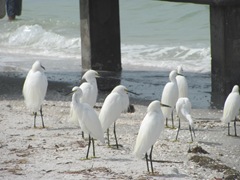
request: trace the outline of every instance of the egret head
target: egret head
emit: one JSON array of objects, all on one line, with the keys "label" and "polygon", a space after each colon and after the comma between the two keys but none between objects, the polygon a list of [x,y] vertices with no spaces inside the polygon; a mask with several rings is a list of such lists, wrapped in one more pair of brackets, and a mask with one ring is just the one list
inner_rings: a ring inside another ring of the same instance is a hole
[{"label": "egret head", "polygon": [[232,92],[238,92],[239,94],[239,86],[238,85],[234,85],[233,90],[232,88]]},{"label": "egret head", "polygon": [[42,71],[46,69],[41,65],[40,61],[35,61],[33,65],[32,66],[32,70],[35,71]]},{"label": "egret head", "polygon": [[147,110],[148,112],[151,111],[160,111],[161,109],[161,107],[170,107],[168,108],[172,107],[161,103],[160,101],[156,100],[154,101],[152,101],[149,105]]},{"label": "egret head", "polygon": [[178,75],[176,70],[172,70],[169,75],[169,80],[171,81],[175,80],[177,75]]},{"label": "egret head", "polygon": [[177,73],[179,74],[183,74],[183,69],[181,65],[180,65],[178,66],[177,67]]},{"label": "egret head", "polygon": [[99,73],[96,71],[91,69],[86,72],[85,73],[82,78],[82,79],[86,79],[84,80],[89,81],[98,77],[100,77]]},{"label": "egret head", "polygon": [[113,92],[123,93],[125,94],[132,93],[130,94],[140,95],[136,93],[129,90],[124,86],[123,85],[119,85],[115,87],[112,91]]}]

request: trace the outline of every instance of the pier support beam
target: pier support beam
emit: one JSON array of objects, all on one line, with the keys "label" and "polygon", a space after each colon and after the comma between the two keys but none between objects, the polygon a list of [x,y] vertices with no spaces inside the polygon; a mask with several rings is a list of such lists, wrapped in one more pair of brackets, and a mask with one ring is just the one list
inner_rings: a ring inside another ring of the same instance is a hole
[{"label": "pier support beam", "polygon": [[82,62],[82,66],[83,70],[92,69],[102,71],[107,71],[118,72],[122,70],[121,63],[120,35],[119,10],[119,0],[79,0],[80,8],[80,17],[81,39],[81,46]]},{"label": "pier support beam", "polygon": [[218,108],[222,108],[224,104],[226,98],[231,91],[234,85],[240,85],[240,0],[163,0],[161,1],[181,2],[185,2],[201,4],[206,4],[210,5],[210,24],[211,46],[211,53],[212,59],[211,66],[212,88],[212,94],[211,99],[213,106]]}]

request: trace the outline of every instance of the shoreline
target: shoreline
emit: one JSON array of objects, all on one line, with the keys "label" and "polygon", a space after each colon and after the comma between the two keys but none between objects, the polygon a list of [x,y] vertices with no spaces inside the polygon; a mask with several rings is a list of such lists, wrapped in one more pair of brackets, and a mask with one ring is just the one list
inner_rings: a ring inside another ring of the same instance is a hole
[{"label": "shoreline", "polygon": [[[129,94],[130,98],[130,103],[134,104],[148,105],[151,101],[156,100],[161,98],[161,93],[163,88],[168,81],[168,71],[161,72],[157,71],[152,71],[122,70],[122,72],[113,75],[105,72],[99,72],[102,77],[97,80],[99,89],[98,102],[103,102],[105,98],[110,92],[112,88],[119,84],[125,85],[129,90],[139,94],[138,96],[136,95]],[[46,100],[63,100],[70,99],[63,95],[70,91],[73,86],[78,86],[80,81],[81,75],[81,71],[77,72],[76,70],[72,72],[68,71],[62,71],[59,69],[54,71],[50,69],[50,71],[45,71],[49,82]],[[212,106],[211,101],[211,81],[210,74],[200,74],[185,72],[185,75],[188,81],[189,89],[189,98],[192,104],[192,107],[198,109],[217,109]],[[0,72],[0,83],[3,85],[0,88],[0,95],[5,99],[15,99],[22,98],[22,88],[27,72],[12,69],[12,70]]]}]

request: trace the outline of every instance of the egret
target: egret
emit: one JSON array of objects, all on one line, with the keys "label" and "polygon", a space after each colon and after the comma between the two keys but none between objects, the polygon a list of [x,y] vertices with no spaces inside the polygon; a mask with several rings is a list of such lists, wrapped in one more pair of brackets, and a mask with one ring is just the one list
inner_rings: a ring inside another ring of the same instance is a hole
[{"label": "egret", "polygon": [[223,115],[221,119],[223,123],[228,123],[228,135],[230,135],[230,121],[233,120],[234,120],[235,137],[236,135],[237,137],[236,126],[236,118],[239,113],[240,105],[239,87],[238,85],[235,85],[232,90],[232,91],[228,96],[224,104]]},{"label": "egret", "polygon": [[189,99],[190,98],[184,97],[181,98],[179,98],[176,104],[176,111],[179,122],[178,131],[177,130],[176,140],[177,140],[180,129],[180,118],[187,120],[189,124],[189,129],[191,137],[192,142],[193,141],[193,137],[192,133],[193,133],[195,137],[194,125],[194,122],[192,118],[190,112],[191,114],[191,107],[192,109],[191,103]]},{"label": "egret", "polygon": [[178,95],[179,99],[181,97],[188,97],[188,85],[187,80],[183,74],[183,69],[181,65],[177,67],[177,73],[180,74],[176,76],[176,79],[178,87],[179,97]]},{"label": "egret", "polygon": [[109,133],[109,127],[110,127],[113,122],[114,124],[114,131],[113,129],[117,150],[118,148],[118,143],[116,135],[116,121],[120,116],[122,112],[127,111],[129,104],[129,99],[128,92],[130,92],[126,87],[122,85],[117,85],[112,91],[106,98],[104,101],[104,102],[100,111],[99,117],[104,133],[107,129],[108,145],[109,146],[110,146]]},{"label": "egret", "polygon": [[170,108],[162,107],[162,111],[164,116],[166,119],[166,125],[168,128],[168,120],[171,114],[172,116],[172,127],[174,127],[173,116],[173,111],[175,106],[178,99],[178,86],[176,80],[176,76],[178,75],[176,71],[177,70],[174,70],[170,72],[169,77],[170,82],[167,83],[164,87],[162,94],[161,101],[164,104],[166,104],[172,107]]},{"label": "egret", "polygon": [[32,66],[26,77],[23,87],[23,90],[22,90],[25,101],[25,103],[28,109],[32,111],[34,115],[34,128],[36,128],[36,120],[37,112],[40,111],[40,113],[42,121],[42,127],[45,128],[43,119],[42,106],[43,101],[44,101],[47,90],[48,82],[44,72],[45,68],[43,67],[39,61],[36,61]]},{"label": "egret", "polygon": [[89,69],[83,76],[82,79],[83,83],[81,83],[80,87],[82,91],[83,94],[81,98],[80,97],[80,102],[84,103],[88,103],[90,106],[94,107],[95,103],[96,104],[98,93],[97,81],[96,78],[99,77],[100,77],[97,71]]},{"label": "egret", "polygon": [[[83,75],[80,86],[81,89],[83,94],[80,99],[80,102],[83,103],[87,103],[91,106],[94,107],[95,103],[96,104],[98,93],[98,89],[97,84],[96,77],[100,77],[97,71],[89,69],[84,75]],[[73,110],[72,104],[71,102],[70,109],[70,121],[73,122],[78,122],[78,119],[76,114]],[[82,133],[82,137],[84,138],[84,133]]]},{"label": "egret", "polygon": [[[152,102],[148,105],[147,112],[141,124],[137,137],[136,142],[133,153],[136,157],[141,158],[145,153],[146,164],[147,162],[147,169],[149,173],[149,166],[148,162],[150,161],[151,169],[152,174],[153,172],[152,156],[153,146],[157,140],[164,129],[164,116],[162,112],[161,107],[165,106],[165,107],[169,108],[169,106],[162,104],[160,101],[156,100]],[[150,153],[148,153],[149,151],[150,149]]]},{"label": "egret", "polygon": [[91,141],[92,141],[93,151],[93,157],[95,157],[95,149],[94,140],[93,138],[100,140],[103,144],[104,142],[104,136],[102,128],[97,114],[93,108],[93,107],[86,103],[81,103],[80,100],[83,94],[82,89],[76,86],[72,88],[72,94],[73,92],[72,99],[72,103],[73,109],[76,113],[77,117],[79,121],[80,127],[81,127],[83,132],[88,134],[89,136],[88,148],[87,152],[86,159],[88,159],[89,151],[91,145]]}]

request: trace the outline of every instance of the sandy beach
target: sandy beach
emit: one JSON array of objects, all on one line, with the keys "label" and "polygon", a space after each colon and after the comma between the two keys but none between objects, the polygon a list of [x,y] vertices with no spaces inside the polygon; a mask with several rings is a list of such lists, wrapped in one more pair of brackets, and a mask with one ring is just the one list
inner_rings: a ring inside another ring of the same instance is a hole
[{"label": "sandy beach", "polygon": [[[200,109],[194,108],[192,114],[195,120],[196,138],[191,142],[187,121],[182,123],[178,141],[174,141],[178,129],[172,129],[166,128],[154,146],[153,154],[155,175],[147,173],[146,164],[145,159],[137,159],[132,154],[133,149],[137,135],[141,122],[145,115],[149,101],[140,100],[134,97],[130,97],[130,102],[135,106],[135,112],[122,114],[120,119],[117,120],[117,134],[119,138],[119,143],[123,145],[119,150],[107,147],[107,145],[96,141],[96,157],[89,160],[82,160],[86,155],[88,140],[82,139],[80,128],[75,124],[69,122],[69,108],[71,97],[63,95],[71,88],[72,84],[68,84],[54,81],[50,81],[46,99],[43,106],[44,115],[46,128],[42,130],[40,117],[37,117],[37,124],[38,128],[33,128],[33,116],[25,107],[21,91],[22,84],[24,79],[12,76],[1,76],[0,127],[0,179],[218,179],[240,179],[240,137],[227,136],[227,126],[219,122],[223,111],[216,109]],[[100,107],[108,92],[100,92],[97,105]],[[200,149],[197,153],[188,152],[197,147]],[[111,143],[115,143],[111,127]],[[237,131],[240,136],[240,131],[239,122],[237,122]],[[203,155],[204,149],[207,153]],[[230,131],[233,133],[233,126]],[[99,108],[94,109],[99,112]],[[178,125],[177,120],[174,125]],[[92,150],[89,151],[91,156]]]}]

